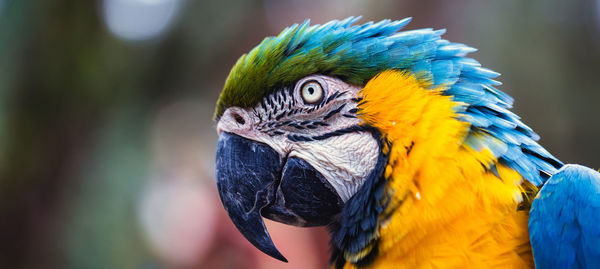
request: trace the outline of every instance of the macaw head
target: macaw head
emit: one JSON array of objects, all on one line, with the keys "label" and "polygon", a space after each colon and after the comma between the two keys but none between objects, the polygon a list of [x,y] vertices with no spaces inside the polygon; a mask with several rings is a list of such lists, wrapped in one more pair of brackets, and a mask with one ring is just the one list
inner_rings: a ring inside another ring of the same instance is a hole
[{"label": "macaw head", "polygon": [[[502,110],[510,106],[512,99],[491,86],[498,83],[491,79],[499,74],[480,67],[476,61],[463,56],[476,49],[442,39],[443,30],[424,29],[399,32],[411,19],[351,25],[360,18],[351,18],[340,21],[332,21],[326,24],[310,26],[308,22],[285,29],[277,37],[269,37],[237,61],[230,73],[217,103],[215,115],[219,137],[216,159],[217,186],[223,204],[236,227],[256,247],[270,256],[286,261],[274,245],[263,223],[263,217],[295,226],[314,226],[327,225],[344,232],[332,240],[357,253],[366,249],[376,234],[377,216],[383,213],[386,203],[383,184],[380,179],[387,169],[389,146],[402,146],[409,152],[413,144],[408,140],[392,145],[386,137],[385,126],[402,125],[400,132],[411,132],[410,127],[424,110],[410,104],[419,102],[420,97],[409,92],[403,98],[407,104],[386,104],[386,93],[374,94],[369,88],[388,89],[390,95],[399,85],[384,86],[392,80],[404,83],[401,88],[419,87],[453,99],[453,111],[465,111],[468,103],[474,109],[491,104],[510,120],[517,117]],[[475,126],[493,126],[475,112],[462,118]],[[518,122],[519,132],[534,137],[533,133]],[[389,109],[394,110],[395,118],[378,117]],[[345,240],[348,236],[356,238],[352,244]],[[476,147],[480,141],[475,138],[471,143]]]}]

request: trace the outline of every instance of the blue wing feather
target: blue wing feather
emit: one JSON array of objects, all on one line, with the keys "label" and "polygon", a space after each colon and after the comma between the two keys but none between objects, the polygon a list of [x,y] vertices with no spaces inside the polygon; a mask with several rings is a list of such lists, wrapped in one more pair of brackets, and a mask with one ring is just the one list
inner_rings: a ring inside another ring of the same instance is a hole
[{"label": "blue wing feather", "polygon": [[529,225],[530,236],[536,268],[600,268],[600,173],[591,169],[577,165],[566,165],[546,181],[533,202],[530,212]]}]

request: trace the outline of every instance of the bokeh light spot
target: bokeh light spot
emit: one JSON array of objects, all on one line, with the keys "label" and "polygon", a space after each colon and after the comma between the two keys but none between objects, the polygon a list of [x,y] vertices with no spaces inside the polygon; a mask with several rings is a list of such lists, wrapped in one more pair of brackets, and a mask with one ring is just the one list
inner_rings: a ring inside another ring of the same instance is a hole
[{"label": "bokeh light spot", "polygon": [[142,41],[154,38],[165,32],[176,18],[181,5],[181,0],[104,0],[102,12],[106,24],[111,33],[124,40],[131,41]]}]

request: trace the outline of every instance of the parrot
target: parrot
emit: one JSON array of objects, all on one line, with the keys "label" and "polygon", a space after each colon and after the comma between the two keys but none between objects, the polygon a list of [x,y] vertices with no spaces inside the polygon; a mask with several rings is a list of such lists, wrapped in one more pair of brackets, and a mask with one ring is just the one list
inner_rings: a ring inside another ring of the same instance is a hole
[{"label": "parrot", "polygon": [[325,226],[330,236],[330,268],[600,268],[600,173],[585,166],[563,163],[538,143],[540,137],[511,110],[514,99],[499,89],[498,73],[484,67],[468,55],[476,48],[442,39],[445,30],[423,29],[403,30],[412,18],[358,24],[361,17],[349,18],[311,25],[309,20],[285,28],[279,35],[268,37],[237,60],[226,79],[217,101],[214,116],[218,137],[215,165],[217,191],[224,208],[240,233],[259,250],[278,260],[288,262],[275,246],[265,226],[263,218],[300,227]]}]

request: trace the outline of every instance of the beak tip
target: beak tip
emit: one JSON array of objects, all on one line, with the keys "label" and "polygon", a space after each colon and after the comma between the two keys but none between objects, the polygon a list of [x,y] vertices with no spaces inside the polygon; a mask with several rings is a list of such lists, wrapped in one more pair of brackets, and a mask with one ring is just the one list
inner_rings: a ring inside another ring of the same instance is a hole
[{"label": "beak tip", "polygon": [[275,251],[271,253],[266,253],[270,256],[274,258],[283,262],[288,263],[288,260],[276,249],[272,249]]},{"label": "beak tip", "polygon": [[265,237],[259,238],[250,238],[246,237],[254,246],[264,253],[276,259],[287,263],[288,261],[279,251],[275,246],[263,223],[264,232],[263,235]]}]

